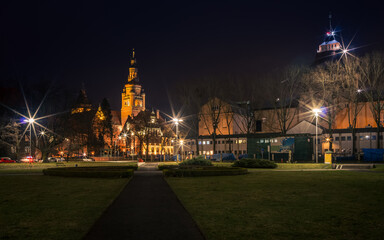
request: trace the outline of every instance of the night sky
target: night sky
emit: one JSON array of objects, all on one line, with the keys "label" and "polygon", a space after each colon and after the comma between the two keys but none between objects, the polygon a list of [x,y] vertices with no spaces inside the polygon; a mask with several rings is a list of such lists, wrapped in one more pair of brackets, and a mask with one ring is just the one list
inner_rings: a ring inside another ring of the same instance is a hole
[{"label": "night sky", "polygon": [[375,2],[357,4],[352,1],[305,1],[301,2],[255,1],[179,1],[175,2],[155,1],[53,1],[8,1],[1,3],[1,60],[0,73],[2,84],[12,77],[31,82],[44,78],[52,79],[61,84],[70,86],[78,92],[83,82],[93,104],[98,104],[104,96],[109,99],[113,109],[120,110],[122,89],[127,80],[130,51],[135,47],[139,70],[139,76],[147,97],[147,107],[170,111],[166,89],[172,94],[174,85],[208,76],[221,76],[225,75],[250,77],[263,84],[258,75],[292,64],[312,64],[317,49],[328,27],[328,15],[331,10],[333,17],[333,26],[342,33],[344,40],[348,43],[356,33],[351,47],[368,45],[367,49],[384,49],[384,16],[382,7]]}]

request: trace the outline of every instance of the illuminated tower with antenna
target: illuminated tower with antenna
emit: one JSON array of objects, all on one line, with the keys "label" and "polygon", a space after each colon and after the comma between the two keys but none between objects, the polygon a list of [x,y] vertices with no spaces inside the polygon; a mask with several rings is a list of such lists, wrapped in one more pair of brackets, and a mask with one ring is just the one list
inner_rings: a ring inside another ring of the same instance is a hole
[{"label": "illuminated tower with antenna", "polygon": [[141,111],[145,111],[145,94],[139,81],[137,64],[135,54],[135,50],[133,49],[131,58],[130,60],[130,64],[128,78],[128,82],[125,86],[122,93],[122,98],[121,119],[121,123],[124,125],[129,115],[130,116],[135,116]]},{"label": "illuminated tower with antenna", "polygon": [[324,40],[319,46],[318,50],[317,51],[315,60],[315,64],[318,64],[329,60],[333,60],[336,55],[341,52],[341,45],[336,39],[336,34],[335,29],[332,28],[332,16],[330,12],[329,17],[329,28],[325,35]]}]

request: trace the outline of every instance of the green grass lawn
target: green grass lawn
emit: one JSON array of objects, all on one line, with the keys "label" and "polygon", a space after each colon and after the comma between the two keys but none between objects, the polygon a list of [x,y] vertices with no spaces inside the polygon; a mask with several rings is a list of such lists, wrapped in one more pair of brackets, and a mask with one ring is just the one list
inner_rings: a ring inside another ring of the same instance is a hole
[{"label": "green grass lawn", "polygon": [[0,239],[81,239],[92,225],[95,221],[120,192],[125,185],[130,180],[126,179],[103,179],[81,178],[69,178],[42,176],[0,176]]},{"label": "green grass lawn", "polygon": [[278,166],[277,169],[331,169],[331,165],[330,164],[314,163],[277,163]]},{"label": "green grass lawn", "polygon": [[[57,167],[56,163],[31,163],[33,164],[25,163],[3,163],[1,164],[0,165],[0,176],[2,172],[3,173],[31,173],[42,172],[43,169]],[[126,166],[137,165],[137,163],[135,162],[89,162],[75,161],[71,161],[69,162],[63,162],[65,165],[65,167],[74,167],[77,163],[78,167],[103,166]]]},{"label": "green grass lawn", "polygon": [[334,171],[318,172],[282,172],[270,171],[268,172],[254,172],[247,175],[214,177],[184,178],[167,178],[168,182],[184,205],[196,221],[208,240],[215,239],[221,240],[228,239],[296,239],[382,239],[384,234],[384,174],[379,173]]},{"label": "green grass lawn", "polygon": [[376,171],[384,171],[384,164],[376,164],[375,168],[371,170]]}]

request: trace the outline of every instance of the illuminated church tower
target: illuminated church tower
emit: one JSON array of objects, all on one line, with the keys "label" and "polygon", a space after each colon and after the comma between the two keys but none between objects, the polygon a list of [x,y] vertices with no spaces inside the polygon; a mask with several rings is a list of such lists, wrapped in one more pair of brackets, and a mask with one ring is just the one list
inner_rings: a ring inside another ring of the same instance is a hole
[{"label": "illuminated church tower", "polygon": [[322,63],[326,61],[335,59],[338,54],[342,52],[341,50],[342,48],[340,43],[336,40],[335,35],[335,31],[332,27],[331,22],[332,17],[330,13],[329,18],[330,27],[329,29],[326,33],[323,43],[320,44],[316,54],[315,63],[316,64]]},{"label": "illuminated church tower", "polygon": [[123,126],[129,116],[135,116],[141,111],[145,111],[145,94],[143,89],[139,82],[137,65],[136,63],[135,52],[133,48],[132,55],[130,62],[129,73],[128,78],[128,82],[125,86],[122,93],[121,122]]}]

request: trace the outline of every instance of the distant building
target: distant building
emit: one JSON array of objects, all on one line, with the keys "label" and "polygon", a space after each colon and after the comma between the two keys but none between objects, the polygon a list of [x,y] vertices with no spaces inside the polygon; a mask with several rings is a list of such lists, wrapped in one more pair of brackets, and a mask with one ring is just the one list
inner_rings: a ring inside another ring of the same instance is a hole
[{"label": "distant building", "polygon": [[76,101],[72,109],[71,108],[71,113],[74,114],[78,113],[87,112],[92,110],[92,105],[89,100],[88,98],[85,90],[84,87],[80,90],[80,92]]},{"label": "distant building", "polygon": [[329,19],[330,25],[328,30],[325,35],[324,40],[319,46],[318,50],[317,51],[315,59],[315,65],[318,64],[323,63],[323,62],[335,59],[341,55],[342,51],[342,47],[340,43],[336,39],[336,33],[335,29],[332,28],[331,21],[331,15],[329,15]]},{"label": "distant building", "polygon": [[129,115],[132,117],[137,116],[139,112],[145,110],[145,94],[140,83],[138,75],[138,70],[135,55],[135,51],[133,50],[129,68],[128,83],[124,87],[122,94],[121,122],[124,125]]}]

